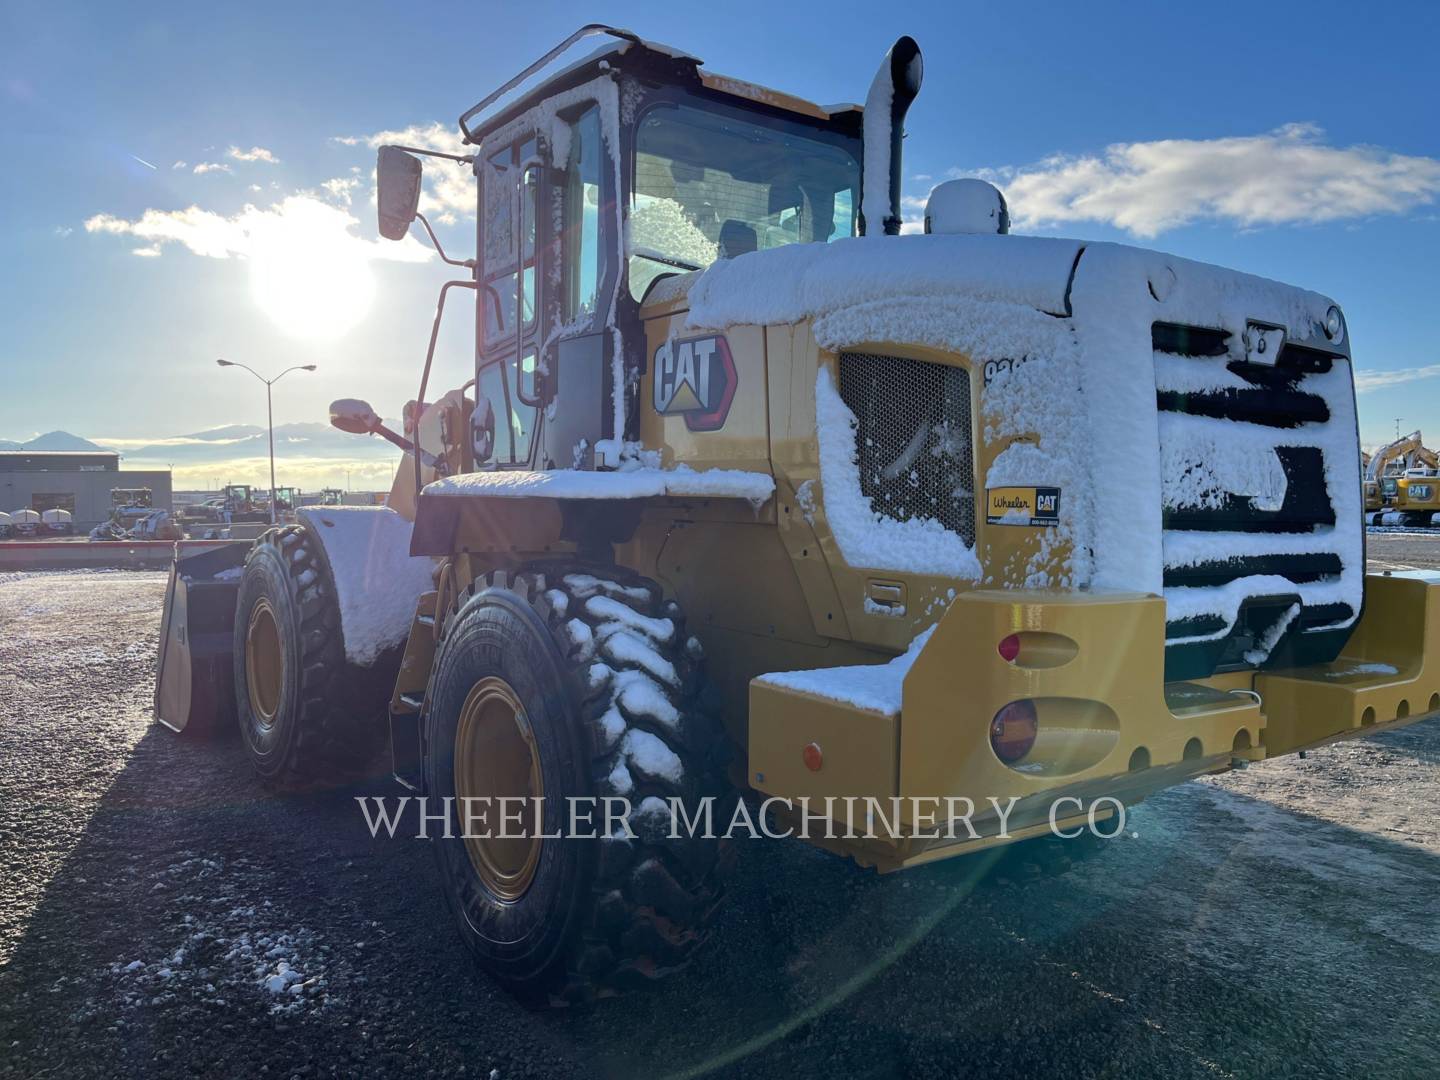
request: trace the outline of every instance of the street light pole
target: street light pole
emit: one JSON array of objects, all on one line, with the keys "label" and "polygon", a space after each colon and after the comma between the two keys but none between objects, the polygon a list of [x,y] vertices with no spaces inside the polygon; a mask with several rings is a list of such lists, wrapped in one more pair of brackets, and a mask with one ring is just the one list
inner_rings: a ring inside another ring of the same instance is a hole
[{"label": "street light pole", "polygon": [[286,369],[271,379],[266,379],[245,364],[229,361],[222,358],[216,361],[217,365],[223,367],[238,367],[247,371],[266,385],[267,393],[267,424],[269,443],[270,481],[270,524],[277,525],[277,508],[273,429],[273,407],[272,386],[291,371],[301,370],[312,372],[316,370],[316,364],[298,365]]},{"label": "street light pole", "polygon": [[273,415],[272,382],[266,381],[267,397],[267,426],[269,437],[270,485],[270,523],[273,527],[277,523],[277,508],[273,432]]}]

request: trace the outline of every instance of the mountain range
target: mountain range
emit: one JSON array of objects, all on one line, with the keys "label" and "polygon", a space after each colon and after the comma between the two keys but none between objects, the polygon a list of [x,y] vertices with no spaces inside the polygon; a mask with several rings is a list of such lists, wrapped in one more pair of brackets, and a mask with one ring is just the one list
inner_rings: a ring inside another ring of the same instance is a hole
[{"label": "mountain range", "polygon": [[[245,482],[268,485],[269,444],[266,429],[255,425],[228,425],[187,434],[149,439],[100,436],[99,443],[64,431],[53,431],[24,441],[0,440],[0,450],[80,452],[113,451],[122,454],[122,469],[171,469],[176,489],[209,488],[223,482]],[[279,482],[296,484],[308,490],[351,482],[377,489],[386,488],[400,453],[384,439],[346,434],[326,424],[305,422],[276,425],[274,449]]]},{"label": "mountain range", "polygon": [[11,440],[0,440],[0,450],[16,451],[21,450],[59,452],[102,452],[108,449],[91,441],[64,431],[56,430],[33,438],[25,442],[19,442]]}]

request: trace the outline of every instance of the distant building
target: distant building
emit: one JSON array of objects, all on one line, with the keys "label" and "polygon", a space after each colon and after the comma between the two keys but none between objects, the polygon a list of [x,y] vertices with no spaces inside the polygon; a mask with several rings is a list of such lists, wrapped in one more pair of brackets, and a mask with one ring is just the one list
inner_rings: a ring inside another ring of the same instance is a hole
[{"label": "distant building", "polygon": [[150,488],[153,505],[157,509],[172,510],[172,476],[170,470],[120,470],[120,454],[113,452],[83,452],[12,450],[0,452],[0,510],[8,513],[27,508],[41,512],[57,507],[71,512],[76,532],[86,531],[110,517],[113,489]]}]

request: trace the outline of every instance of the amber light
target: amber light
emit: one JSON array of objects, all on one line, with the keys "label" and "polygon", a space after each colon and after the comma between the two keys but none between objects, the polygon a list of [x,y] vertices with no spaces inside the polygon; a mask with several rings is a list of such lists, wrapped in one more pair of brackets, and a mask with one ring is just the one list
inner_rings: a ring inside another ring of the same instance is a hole
[{"label": "amber light", "polygon": [[1021,646],[1021,640],[1018,634],[1011,634],[1001,639],[997,646],[998,654],[1008,663],[1013,663],[1019,654]]},{"label": "amber light", "polygon": [[1005,705],[995,715],[990,726],[990,739],[995,753],[1002,762],[1011,764],[1023,758],[1032,748],[1035,742],[1038,725],[1038,717],[1034,703],[1029,700],[1020,700]]},{"label": "amber light", "polygon": [[806,745],[802,752],[802,759],[808,770],[817,772],[821,770],[823,763],[823,752],[817,743],[813,742]]}]

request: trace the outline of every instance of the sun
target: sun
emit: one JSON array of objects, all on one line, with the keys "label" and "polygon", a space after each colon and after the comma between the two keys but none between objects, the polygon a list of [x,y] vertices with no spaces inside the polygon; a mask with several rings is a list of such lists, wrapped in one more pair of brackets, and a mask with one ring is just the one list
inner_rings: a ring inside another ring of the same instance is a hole
[{"label": "sun", "polygon": [[252,294],[259,308],[287,335],[309,341],[331,341],[345,335],[367,314],[374,296],[374,281],[362,242],[349,231],[353,220],[347,212],[312,199],[289,198],[251,234],[250,265]]}]

